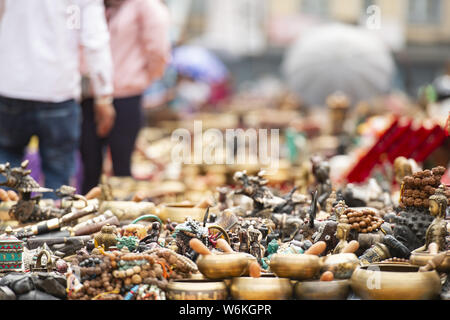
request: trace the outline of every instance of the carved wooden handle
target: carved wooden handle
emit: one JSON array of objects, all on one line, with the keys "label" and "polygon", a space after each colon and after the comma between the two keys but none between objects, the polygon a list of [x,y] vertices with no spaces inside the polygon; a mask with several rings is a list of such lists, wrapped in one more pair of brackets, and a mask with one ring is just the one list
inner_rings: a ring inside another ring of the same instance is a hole
[{"label": "carved wooden handle", "polygon": [[101,194],[101,188],[99,187],[93,187],[85,196],[85,198],[88,200],[92,199],[99,198]]},{"label": "carved wooden handle", "polygon": [[419,268],[419,272],[425,272],[434,270],[438,267],[440,266],[440,265],[444,260],[446,256],[447,252],[443,252],[439,254],[438,254],[429,261],[428,262],[426,265]]},{"label": "carved wooden handle", "polygon": [[190,240],[189,244],[191,248],[199,254],[204,255],[208,255],[212,254],[208,248],[198,239],[196,238],[194,238]]},{"label": "carved wooden handle", "polygon": [[320,241],[312,245],[309,249],[304,252],[304,254],[316,255],[320,255],[326,248],[326,244],[324,241]]},{"label": "carved wooden handle", "polygon": [[249,275],[254,278],[259,278],[261,274],[261,268],[258,262],[254,261],[249,264]]},{"label": "carved wooden handle", "polygon": [[355,240],[353,240],[345,246],[342,251],[342,253],[354,253],[357,249],[358,251],[359,246],[359,242]]},{"label": "carved wooden handle", "polygon": [[216,247],[222,250],[227,253],[231,253],[235,252],[233,250],[225,239],[219,238],[217,241]]},{"label": "carved wooden handle", "polygon": [[120,224],[118,218],[115,216],[103,221],[93,224],[89,224],[80,228],[76,230],[75,231],[75,236],[87,235],[95,233],[101,230],[102,227],[107,224],[114,225],[118,226]]},{"label": "carved wooden handle", "polygon": [[326,271],[321,275],[320,280],[321,281],[333,281],[334,279],[334,274],[330,271]]}]

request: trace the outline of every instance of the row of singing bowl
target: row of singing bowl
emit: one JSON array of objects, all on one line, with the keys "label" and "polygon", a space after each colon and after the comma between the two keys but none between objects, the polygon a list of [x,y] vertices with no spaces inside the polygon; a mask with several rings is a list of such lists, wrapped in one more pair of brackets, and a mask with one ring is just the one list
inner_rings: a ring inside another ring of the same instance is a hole
[{"label": "row of singing bowl", "polygon": [[294,291],[296,299],[307,300],[343,300],[347,298],[350,288],[349,280],[319,281],[312,281],[296,282],[294,289],[291,280],[284,278],[279,278],[272,275],[263,275],[259,278],[243,277],[237,277],[232,279],[223,281],[202,279],[180,280],[170,282],[167,289],[168,299],[173,300],[225,300],[228,296],[227,283],[229,286],[229,292],[232,298],[236,300],[287,300],[292,298]]},{"label": "row of singing bowl", "polygon": [[312,279],[318,276],[321,272],[332,271],[336,279],[346,279],[350,278],[353,272],[359,265],[359,259],[352,253],[342,253],[323,257],[319,257],[315,255],[301,254],[275,254],[271,257],[270,264],[270,270],[278,276],[302,281]]},{"label": "row of singing bowl", "polygon": [[178,280],[170,282],[167,288],[167,297],[171,300],[226,300],[229,294],[234,300],[286,300],[291,298],[293,290],[292,285],[289,279],[263,276],[259,278],[243,277],[237,277],[232,279],[230,283],[229,291],[225,281],[197,280]]},{"label": "row of singing bowl", "polygon": [[418,272],[419,267],[411,265],[379,264],[364,266],[356,269],[351,278],[351,286],[356,295],[363,299],[370,300],[426,300],[438,298],[441,288],[440,278],[436,271]]}]

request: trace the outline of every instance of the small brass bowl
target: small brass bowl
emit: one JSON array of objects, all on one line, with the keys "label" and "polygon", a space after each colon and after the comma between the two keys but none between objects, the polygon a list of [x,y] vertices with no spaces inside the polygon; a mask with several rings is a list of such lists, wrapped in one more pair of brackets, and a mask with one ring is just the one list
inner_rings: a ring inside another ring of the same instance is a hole
[{"label": "small brass bowl", "polygon": [[[410,262],[411,264],[419,266],[423,266],[427,264],[427,263],[435,256],[427,252],[415,252],[413,251],[410,257]],[[446,255],[442,263],[437,267],[437,271],[440,272],[450,273],[450,251],[447,251]]]},{"label": "small brass bowl", "polygon": [[294,288],[295,295],[297,299],[302,300],[345,300],[348,296],[350,289],[350,280],[344,279],[345,280],[322,281],[317,280],[309,281],[302,281],[297,282]]},{"label": "small brass bowl", "polygon": [[206,211],[206,209],[202,208],[197,208],[192,204],[176,203],[169,203],[160,206],[159,216],[163,221],[167,221],[169,218],[172,222],[183,223],[188,216],[197,221],[202,221]]},{"label": "small brass bowl", "polygon": [[170,300],[225,300],[228,295],[228,290],[226,284],[222,281],[196,280],[189,279],[187,280],[180,280],[172,281],[168,284],[166,292],[167,292],[167,298]]},{"label": "small brass bowl", "polygon": [[333,272],[335,279],[349,279],[354,271],[360,264],[360,262],[356,255],[352,253],[339,253],[341,254],[336,254],[323,257],[320,258],[321,264],[321,272],[329,271]]},{"label": "small brass bowl", "polygon": [[350,281],[352,289],[360,298],[370,300],[423,300],[434,299],[438,297],[441,290],[441,285],[439,276],[436,271],[418,272],[419,267],[411,265],[389,264],[374,264],[367,266],[359,267],[354,271]]},{"label": "small brass bowl", "polygon": [[299,280],[306,280],[311,279],[318,275],[320,271],[320,261],[319,257],[315,255],[299,254],[274,254],[270,260],[270,270],[274,273],[279,277],[289,278]]},{"label": "small brass bowl", "polygon": [[233,278],[231,282],[230,293],[233,299],[238,300],[289,300],[292,296],[293,290],[292,285],[289,279],[283,278],[263,276],[259,278],[243,277]]},{"label": "small brass bowl", "polygon": [[244,274],[247,268],[249,261],[249,259],[246,254],[240,253],[224,253],[222,254],[200,255],[196,262],[199,270],[203,275],[209,279],[224,279],[234,277],[238,277]]}]

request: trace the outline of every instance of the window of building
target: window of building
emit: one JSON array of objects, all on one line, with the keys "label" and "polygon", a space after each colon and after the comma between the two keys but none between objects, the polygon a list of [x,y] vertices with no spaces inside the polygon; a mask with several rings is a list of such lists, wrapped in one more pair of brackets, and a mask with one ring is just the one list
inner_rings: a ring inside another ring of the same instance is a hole
[{"label": "window of building", "polygon": [[442,0],[409,0],[409,23],[414,24],[440,24],[441,18]]}]

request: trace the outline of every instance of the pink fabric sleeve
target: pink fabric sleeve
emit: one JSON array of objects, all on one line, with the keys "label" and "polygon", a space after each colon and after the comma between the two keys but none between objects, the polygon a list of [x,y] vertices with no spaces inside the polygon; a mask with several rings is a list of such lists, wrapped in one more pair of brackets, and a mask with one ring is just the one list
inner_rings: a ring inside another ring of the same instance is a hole
[{"label": "pink fabric sleeve", "polygon": [[152,82],[163,75],[167,64],[170,58],[170,18],[168,8],[159,0],[140,0],[140,22],[142,38],[141,39],[144,49],[147,61],[147,67],[148,75]]},{"label": "pink fabric sleeve", "polygon": [[77,2],[81,5],[81,21],[80,40],[82,48],[82,52],[83,56],[81,69],[87,68],[91,81],[95,97],[113,94],[113,63],[110,48],[110,37],[105,16],[105,8],[102,0],[85,0]]}]

